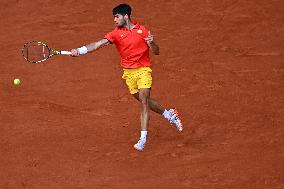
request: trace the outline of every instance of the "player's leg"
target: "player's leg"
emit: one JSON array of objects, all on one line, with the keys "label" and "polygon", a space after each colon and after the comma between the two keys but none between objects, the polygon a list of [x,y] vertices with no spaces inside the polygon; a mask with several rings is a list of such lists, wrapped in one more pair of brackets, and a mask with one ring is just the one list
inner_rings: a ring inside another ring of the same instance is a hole
[{"label": "player's leg", "polygon": [[147,130],[149,123],[149,101],[150,93],[150,89],[146,88],[144,89],[140,89],[139,92],[139,98],[142,106],[141,107],[141,131],[147,131]]},{"label": "player's leg", "polygon": [[150,107],[149,106],[150,88],[143,88],[139,90],[138,94],[139,100],[141,103],[141,135],[139,140],[134,146],[134,148],[140,151],[142,151],[144,148],[146,142],[147,136],[147,131],[149,123],[149,111]]}]

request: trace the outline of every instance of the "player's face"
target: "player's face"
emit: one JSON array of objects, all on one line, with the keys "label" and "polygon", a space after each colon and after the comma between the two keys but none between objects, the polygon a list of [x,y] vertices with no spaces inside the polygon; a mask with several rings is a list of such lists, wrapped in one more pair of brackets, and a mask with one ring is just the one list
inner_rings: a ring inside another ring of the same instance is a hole
[{"label": "player's face", "polygon": [[117,26],[118,27],[122,27],[126,25],[126,20],[125,20],[123,15],[119,14],[115,14],[114,17],[114,21]]}]

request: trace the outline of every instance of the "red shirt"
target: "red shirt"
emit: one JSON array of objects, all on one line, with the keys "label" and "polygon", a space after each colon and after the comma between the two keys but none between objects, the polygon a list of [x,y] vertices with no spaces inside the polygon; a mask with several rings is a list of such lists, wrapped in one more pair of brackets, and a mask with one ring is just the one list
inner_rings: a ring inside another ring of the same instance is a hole
[{"label": "red shirt", "polygon": [[121,58],[121,66],[124,68],[133,68],[148,67],[151,65],[149,55],[149,48],[144,38],[148,37],[148,32],[149,30],[145,27],[139,24],[139,23],[135,21],[132,23],[136,26],[134,28],[130,30],[126,28],[121,28],[117,27],[112,31],[106,34],[104,38],[105,38],[116,45],[116,47],[120,54]]}]

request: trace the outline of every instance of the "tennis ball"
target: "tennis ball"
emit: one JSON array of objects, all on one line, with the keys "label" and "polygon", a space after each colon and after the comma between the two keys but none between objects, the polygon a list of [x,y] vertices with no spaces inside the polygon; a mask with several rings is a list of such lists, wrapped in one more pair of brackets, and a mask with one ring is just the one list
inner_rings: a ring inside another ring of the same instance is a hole
[{"label": "tennis ball", "polygon": [[15,78],[13,82],[14,84],[15,85],[20,85],[21,82],[20,79],[16,78],[16,80]]}]

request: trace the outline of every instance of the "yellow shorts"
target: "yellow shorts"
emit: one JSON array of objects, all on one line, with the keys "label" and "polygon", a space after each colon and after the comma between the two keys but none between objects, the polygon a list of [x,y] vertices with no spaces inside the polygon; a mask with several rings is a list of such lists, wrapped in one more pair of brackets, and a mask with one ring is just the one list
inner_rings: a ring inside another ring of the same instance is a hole
[{"label": "yellow shorts", "polygon": [[142,88],[151,88],[152,84],[152,75],[151,77],[152,69],[149,67],[143,67],[143,68],[125,69],[123,69],[123,75],[122,77],[125,81],[131,94],[135,94],[136,93]]}]

